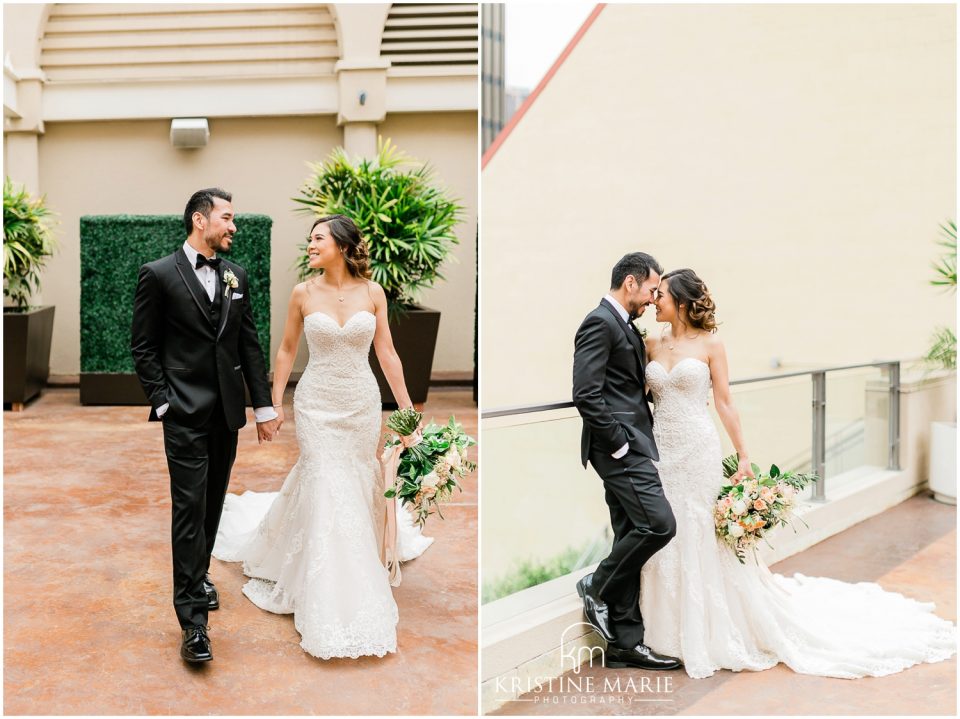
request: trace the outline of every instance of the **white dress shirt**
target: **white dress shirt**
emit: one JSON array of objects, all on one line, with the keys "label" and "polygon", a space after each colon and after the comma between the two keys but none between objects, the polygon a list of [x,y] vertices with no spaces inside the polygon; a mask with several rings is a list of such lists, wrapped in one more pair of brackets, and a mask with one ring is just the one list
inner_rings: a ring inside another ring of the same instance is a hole
[{"label": "white dress shirt", "polygon": [[[629,322],[629,313],[612,295],[608,294],[603,298],[608,301],[620,315],[624,322]],[[629,447],[629,443],[626,443],[610,456],[617,459],[621,458],[627,454]]]},{"label": "white dress shirt", "polygon": [[[189,263],[212,303],[217,289],[217,271],[209,265],[204,265],[199,268],[194,267],[199,253],[186,241],[182,247]],[[254,409],[256,423],[269,421],[279,416],[273,407],[260,407]],[[162,418],[170,404],[166,403],[156,410],[158,418]]]}]

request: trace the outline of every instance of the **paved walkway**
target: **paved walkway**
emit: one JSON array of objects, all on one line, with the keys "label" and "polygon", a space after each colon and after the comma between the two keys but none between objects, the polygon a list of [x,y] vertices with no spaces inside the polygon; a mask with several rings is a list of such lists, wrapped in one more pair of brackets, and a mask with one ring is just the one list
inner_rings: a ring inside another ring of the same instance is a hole
[{"label": "paved walkway", "polygon": [[[845,680],[796,674],[781,664],[765,672],[718,672],[708,679],[691,679],[683,672],[650,672],[582,667],[578,678],[569,671],[557,685],[562,691],[531,693],[501,707],[495,714],[514,715],[878,715],[956,715],[957,656],[946,662],[920,665],[888,677]],[[789,575],[799,572],[812,576],[828,576],[848,581],[875,581],[888,590],[937,604],[935,613],[956,623],[957,540],[956,508],[934,502],[926,492],[771,567],[776,572]],[[605,692],[606,681],[620,682],[621,691]],[[586,681],[592,677],[594,690],[588,693]],[[630,700],[644,696],[647,701]],[[647,689],[640,685],[646,679]]]},{"label": "paved walkway", "polygon": [[[397,653],[383,658],[321,661],[303,652],[291,618],[257,610],[239,591],[244,581],[239,565],[214,562],[212,573],[220,591],[221,609],[210,614],[210,632],[216,660],[196,669],[179,660],[179,632],[171,602],[169,487],[159,424],[146,422],[147,410],[141,407],[80,407],[77,389],[51,389],[21,413],[4,412],[4,711],[8,714],[475,714],[477,703],[477,497],[475,476],[444,513],[446,521],[429,521],[426,532],[437,540],[421,558],[403,566],[403,583],[395,591],[400,613]],[[288,422],[275,443],[258,447],[253,423],[242,429],[230,491],[276,491],[298,455],[287,395]],[[476,438],[476,409],[468,390],[432,391],[424,413],[443,421],[452,412]]]}]

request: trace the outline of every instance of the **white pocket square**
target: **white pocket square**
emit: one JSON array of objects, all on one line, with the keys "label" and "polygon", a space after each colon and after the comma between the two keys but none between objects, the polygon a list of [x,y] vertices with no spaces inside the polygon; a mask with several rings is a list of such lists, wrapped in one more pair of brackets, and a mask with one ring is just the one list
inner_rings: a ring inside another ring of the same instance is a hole
[{"label": "white pocket square", "polygon": [[239,293],[233,292],[235,293],[232,293],[231,299],[234,300],[243,298],[243,293]]}]

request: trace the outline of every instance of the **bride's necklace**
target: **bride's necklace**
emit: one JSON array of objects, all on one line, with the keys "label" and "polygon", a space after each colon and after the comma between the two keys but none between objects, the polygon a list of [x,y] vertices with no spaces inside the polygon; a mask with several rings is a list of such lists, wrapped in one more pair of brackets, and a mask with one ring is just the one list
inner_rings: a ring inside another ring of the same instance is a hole
[{"label": "bride's necklace", "polygon": [[[668,343],[668,349],[672,351],[675,349],[677,338],[671,334],[671,338]],[[691,340],[695,339],[700,336],[701,332],[698,332],[692,336],[682,335],[683,339]]]}]

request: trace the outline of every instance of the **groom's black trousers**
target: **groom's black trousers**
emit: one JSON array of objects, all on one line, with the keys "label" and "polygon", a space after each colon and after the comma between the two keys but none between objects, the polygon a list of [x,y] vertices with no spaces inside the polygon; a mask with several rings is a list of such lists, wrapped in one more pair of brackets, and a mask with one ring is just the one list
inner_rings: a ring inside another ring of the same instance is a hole
[{"label": "groom's black trousers", "polygon": [[646,561],[676,535],[676,522],[671,508],[665,497],[657,470],[651,459],[631,449],[619,460],[592,450],[589,460],[604,482],[606,502],[609,508],[614,538],[612,550],[594,572],[592,582],[593,592],[608,605],[616,646],[629,650],[643,641],[644,627],[639,605],[641,570]]},{"label": "groom's black trousers", "polygon": [[200,428],[189,428],[176,423],[172,418],[163,417],[164,443],[170,477],[172,505],[172,539],[174,606],[181,628],[207,624],[207,599],[202,583],[209,566],[230,474],[236,455],[238,432],[229,430],[222,409],[218,407],[212,412],[210,421]]}]

